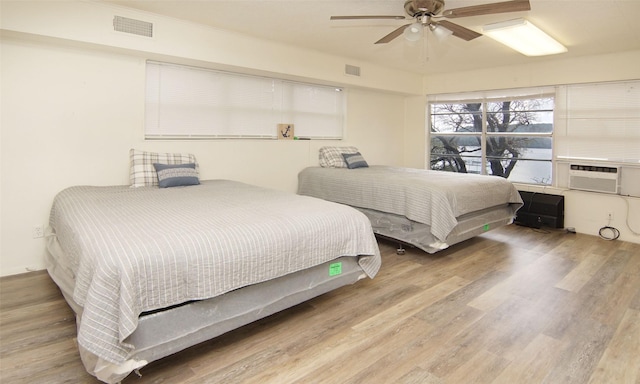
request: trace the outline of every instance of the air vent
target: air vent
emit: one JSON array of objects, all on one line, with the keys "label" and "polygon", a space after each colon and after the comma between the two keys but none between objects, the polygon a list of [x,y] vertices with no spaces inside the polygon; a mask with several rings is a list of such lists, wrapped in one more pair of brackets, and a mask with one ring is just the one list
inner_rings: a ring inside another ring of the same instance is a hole
[{"label": "air vent", "polygon": [[614,167],[571,164],[569,174],[569,188],[572,189],[615,194],[619,193],[619,167]]},{"label": "air vent", "polygon": [[360,67],[355,66],[347,64],[345,66],[345,73],[349,75],[358,76],[360,76]]},{"label": "air vent", "polygon": [[129,18],[124,17],[120,16],[114,16],[113,22],[113,26],[115,31],[123,32],[147,37],[153,37],[153,25],[152,23]]}]

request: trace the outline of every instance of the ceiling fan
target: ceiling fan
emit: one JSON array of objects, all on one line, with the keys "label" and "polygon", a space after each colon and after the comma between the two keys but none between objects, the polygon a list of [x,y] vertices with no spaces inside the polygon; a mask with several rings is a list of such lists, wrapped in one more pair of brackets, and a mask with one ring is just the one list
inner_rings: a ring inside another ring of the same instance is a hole
[{"label": "ceiling fan", "polygon": [[[421,36],[423,28],[427,28],[437,34],[442,32],[444,27],[444,32],[455,36],[464,40],[469,41],[481,36],[481,34],[447,20],[434,21],[434,19],[447,18],[456,18],[531,10],[529,0],[515,0],[470,6],[452,9],[444,10],[445,0],[406,0],[404,6],[405,12],[416,22],[401,26],[379,40],[375,44],[388,43],[404,33],[408,40],[416,40]],[[407,16],[377,16],[331,16],[330,20],[390,19],[399,20],[407,20]]]}]

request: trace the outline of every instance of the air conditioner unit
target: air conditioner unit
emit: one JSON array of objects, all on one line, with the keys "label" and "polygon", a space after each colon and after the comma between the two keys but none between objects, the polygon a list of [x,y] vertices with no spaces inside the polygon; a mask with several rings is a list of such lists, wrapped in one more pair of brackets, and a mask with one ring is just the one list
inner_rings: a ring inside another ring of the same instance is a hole
[{"label": "air conditioner unit", "polygon": [[571,189],[614,194],[619,194],[620,186],[620,171],[619,167],[614,167],[595,165],[583,165],[571,164],[569,172],[569,188]]}]

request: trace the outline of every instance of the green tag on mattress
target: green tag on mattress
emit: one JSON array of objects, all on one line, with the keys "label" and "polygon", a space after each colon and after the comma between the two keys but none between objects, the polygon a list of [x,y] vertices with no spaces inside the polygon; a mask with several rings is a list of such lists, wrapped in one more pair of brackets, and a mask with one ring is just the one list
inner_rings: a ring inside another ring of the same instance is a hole
[{"label": "green tag on mattress", "polygon": [[489,229],[489,224],[485,224],[483,227],[484,232],[485,231],[488,231]]},{"label": "green tag on mattress", "polygon": [[330,264],[329,269],[329,276],[333,276],[340,275],[342,272],[342,264],[341,262],[338,262]]}]

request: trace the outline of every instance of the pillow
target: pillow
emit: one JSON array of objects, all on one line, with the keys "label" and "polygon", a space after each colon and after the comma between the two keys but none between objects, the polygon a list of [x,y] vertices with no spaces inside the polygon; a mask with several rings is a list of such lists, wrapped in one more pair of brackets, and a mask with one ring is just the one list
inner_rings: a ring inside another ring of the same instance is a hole
[{"label": "pillow", "polygon": [[347,165],[343,158],[342,154],[346,153],[351,154],[357,153],[358,149],[356,147],[348,146],[342,147],[328,146],[324,146],[319,149],[319,158],[320,166],[325,167],[346,168]]},{"label": "pillow", "polygon": [[195,163],[181,164],[176,164],[172,165],[166,164],[154,163],[153,165],[157,173],[158,183],[158,187],[163,188],[181,186],[197,185],[200,184]]},{"label": "pillow", "polygon": [[195,156],[191,154],[171,153],[160,153],[148,152],[132,149],[130,151],[130,181],[131,187],[154,186],[158,186],[158,180],[157,173],[154,167],[153,163],[172,164],[183,164],[192,163],[196,164],[196,173],[198,170],[198,165]]},{"label": "pillow", "polygon": [[347,153],[342,154],[343,157],[346,164],[349,169],[368,167],[367,163],[363,157],[358,151],[357,153],[351,154],[345,154]]}]

